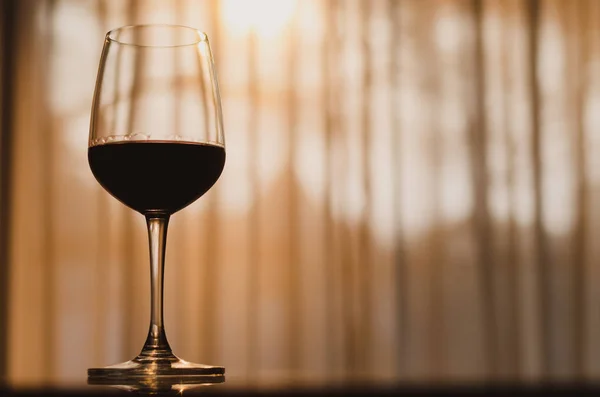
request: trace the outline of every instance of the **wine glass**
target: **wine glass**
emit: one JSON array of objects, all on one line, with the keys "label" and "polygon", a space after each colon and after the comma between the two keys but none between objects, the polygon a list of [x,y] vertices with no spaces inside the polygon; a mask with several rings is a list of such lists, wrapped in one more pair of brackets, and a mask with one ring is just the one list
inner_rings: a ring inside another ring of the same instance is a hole
[{"label": "wine glass", "polygon": [[209,42],[206,34],[193,28],[171,25],[138,25],[118,28],[107,33],[102,51],[91,113],[88,159],[93,175],[104,189],[123,204],[143,215],[147,223],[150,250],[151,296],[150,327],[146,341],[139,355],[127,362],[102,368],[88,368],[88,379],[180,378],[186,382],[195,377],[216,382],[224,380],[224,367],[188,363],[173,354],[166,337],[163,321],[163,280],[167,227],[170,216],[193,202],[207,192],[219,178],[225,163],[225,147],[219,90]]}]

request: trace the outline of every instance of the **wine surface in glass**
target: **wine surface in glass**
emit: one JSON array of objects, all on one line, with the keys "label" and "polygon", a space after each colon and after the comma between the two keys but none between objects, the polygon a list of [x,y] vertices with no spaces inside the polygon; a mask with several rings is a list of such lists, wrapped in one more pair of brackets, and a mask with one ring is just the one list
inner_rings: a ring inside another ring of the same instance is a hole
[{"label": "wine surface in glass", "polygon": [[222,146],[200,143],[161,141],[124,141],[93,146],[88,149],[88,159],[92,172],[99,183],[113,196],[127,206],[143,214],[155,213],[173,214],[198,199],[212,187],[222,173],[225,161],[225,151]]}]

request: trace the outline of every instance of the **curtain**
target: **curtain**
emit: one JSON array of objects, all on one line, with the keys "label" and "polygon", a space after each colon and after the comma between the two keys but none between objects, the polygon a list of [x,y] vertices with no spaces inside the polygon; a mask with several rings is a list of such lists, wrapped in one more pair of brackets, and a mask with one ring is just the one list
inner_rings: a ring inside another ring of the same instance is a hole
[{"label": "curtain", "polygon": [[144,219],[109,196],[92,177],[86,156],[91,101],[104,34],[112,28],[135,23],[174,23],[201,28],[211,39],[221,89],[227,149],[225,172],[212,191],[171,218],[167,248],[165,316],[167,334],[175,353],[189,361],[225,365],[229,380],[297,379],[312,382],[331,382],[343,379],[470,382],[599,379],[600,371],[599,267],[600,199],[600,3],[593,0],[211,0],[204,1],[30,0],[16,2],[10,187],[7,373],[10,381],[27,383],[85,380],[86,368],[129,360],[139,352],[146,335],[149,316],[148,248]]}]

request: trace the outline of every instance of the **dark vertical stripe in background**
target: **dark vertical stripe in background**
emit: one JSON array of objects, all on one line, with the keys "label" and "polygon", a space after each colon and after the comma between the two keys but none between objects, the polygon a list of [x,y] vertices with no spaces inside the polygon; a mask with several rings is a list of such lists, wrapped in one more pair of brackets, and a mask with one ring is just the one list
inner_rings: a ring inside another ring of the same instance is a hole
[{"label": "dark vertical stripe in background", "polygon": [[548,256],[546,247],[547,241],[542,218],[543,214],[542,179],[541,137],[540,122],[540,90],[537,78],[538,62],[538,56],[540,8],[540,0],[529,0],[527,4],[528,52],[528,74],[529,92],[531,100],[531,142],[533,174],[534,216],[535,262],[535,270],[538,293],[537,301],[540,317],[539,332],[540,354],[539,360],[541,373],[546,374],[549,368],[550,350],[550,341],[549,334],[551,325],[549,313],[549,306],[547,301],[549,292]]},{"label": "dark vertical stripe in background", "polygon": [[509,18],[510,13],[515,13],[514,0],[510,2],[499,2],[502,34],[501,50],[501,78],[503,90],[502,101],[503,110],[502,123],[504,127],[503,136],[507,168],[505,181],[508,191],[508,219],[506,264],[508,273],[508,289],[507,294],[508,304],[507,323],[510,324],[508,372],[510,379],[517,379],[521,372],[522,362],[522,354],[519,347],[519,342],[521,338],[521,320],[519,308],[522,300],[519,285],[520,262],[517,252],[517,236],[518,230],[516,220],[516,193],[515,184],[517,172],[514,133],[511,123],[510,107],[513,93],[510,76],[511,56],[510,49],[516,37],[513,26],[515,22]]},{"label": "dark vertical stripe in background", "polygon": [[[428,177],[428,189],[431,193],[431,222],[425,237],[426,250],[422,259],[425,269],[426,284],[428,289],[427,326],[428,371],[434,378],[439,379],[445,374],[447,345],[444,303],[445,292],[444,283],[446,278],[444,262],[446,251],[444,236],[445,228],[442,210],[442,178],[443,152],[441,119],[437,117],[423,120],[426,143],[426,150],[427,162],[432,172]],[[429,7],[420,8],[416,2],[410,2],[416,16],[414,25],[418,49],[416,53],[428,61],[421,66],[422,70],[418,74],[421,78],[422,95],[425,97],[428,111],[432,114],[441,114],[441,100],[439,96],[442,76],[437,73],[437,66],[440,61],[440,56],[434,37],[434,31],[428,30],[419,35],[421,27],[435,24],[436,13],[433,7],[435,0],[427,0]]]},{"label": "dark vertical stripe in background", "polygon": [[288,195],[288,250],[288,270],[288,332],[289,366],[293,372],[300,368],[300,346],[303,340],[301,336],[302,313],[300,302],[300,289],[301,271],[299,258],[298,241],[300,231],[298,208],[299,189],[297,187],[298,182],[295,172],[297,145],[297,125],[298,120],[297,87],[297,70],[299,46],[297,31],[297,16],[294,12],[288,28],[289,37],[287,43],[288,59],[287,72],[288,76],[287,87],[288,141],[287,155],[288,159],[288,180],[289,184]]},{"label": "dark vertical stripe in background", "polygon": [[[56,356],[55,352],[57,343],[56,336],[57,318],[56,297],[56,275],[57,265],[56,256],[55,209],[55,186],[57,163],[55,135],[55,127],[50,114],[50,105],[48,95],[50,91],[50,83],[48,69],[49,60],[53,50],[53,12],[56,2],[51,0],[43,10],[45,15],[44,22],[44,38],[40,50],[41,62],[36,64],[36,72],[39,76],[42,93],[38,99],[41,105],[37,116],[43,121],[39,124],[42,130],[39,136],[43,140],[42,161],[42,171],[44,175],[42,179],[44,196],[41,226],[43,230],[42,252],[44,253],[42,266],[44,287],[43,295],[45,308],[42,323],[45,328],[43,335],[43,352],[41,356],[43,363],[42,369],[47,380],[54,376],[56,369]],[[41,88],[35,88],[36,93]]]},{"label": "dark vertical stripe in background", "polygon": [[0,4],[0,55],[0,172],[0,382],[4,381],[7,375],[8,333],[8,312],[10,292],[9,279],[10,241],[11,205],[10,201],[11,193],[12,152],[13,115],[15,108],[13,103],[14,91],[14,74],[16,69],[15,62],[15,45],[18,1],[14,0],[3,0]]},{"label": "dark vertical stripe in background", "polygon": [[360,1],[359,11],[360,15],[360,35],[361,41],[360,46],[362,65],[362,69],[360,78],[361,82],[361,116],[360,139],[362,154],[362,188],[364,196],[364,204],[360,220],[358,264],[357,268],[359,305],[357,349],[357,358],[358,369],[363,373],[368,370],[368,360],[371,343],[371,327],[373,323],[371,319],[371,291],[372,275],[376,272],[375,265],[372,259],[370,243],[371,237],[370,224],[372,207],[371,203],[372,199],[371,172],[371,140],[376,138],[371,130],[372,77],[371,73],[374,63],[371,57],[371,46],[370,24],[372,1]]},{"label": "dark vertical stripe in background", "polygon": [[[338,285],[340,290],[340,310],[343,329],[340,333],[343,341],[342,359],[344,371],[352,375],[356,369],[357,331],[357,326],[355,313],[357,296],[356,291],[356,242],[352,240],[354,230],[348,225],[348,220],[332,218],[338,234],[339,266],[337,270],[339,279]],[[336,76],[340,76],[336,83],[340,94],[334,104],[338,117],[335,132],[335,144],[340,146],[340,166],[336,168],[334,162],[334,196],[341,195],[345,199],[337,201],[336,213],[340,214],[346,210],[348,200],[342,187],[347,183],[349,163],[354,159],[350,159],[348,154],[349,148],[348,129],[350,122],[344,118],[343,106],[347,106],[345,102],[349,92],[348,84],[343,75],[343,58],[347,55],[349,35],[345,34],[351,10],[349,1],[339,1],[336,12],[336,17],[340,24],[338,47],[339,53],[334,68]]]},{"label": "dark vertical stripe in background", "polygon": [[399,58],[400,54],[401,36],[400,0],[388,0],[388,8],[391,19],[390,46],[389,80],[390,94],[390,115],[392,134],[392,168],[394,204],[394,272],[395,280],[394,284],[396,304],[397,350],[396,356],[397,374],[403,374],[406,369],[405,364],[407,333],[407,286],[406,279],[407,275],[404,254],[404,240],[402,222],[402,163],[401,150],[402,134],[400,122],[400,72],[401,63]]},{"label": "dark vertical stripe in background", "polygon": [[322,1],[324,16],[324,32],[322,42],[321,66],[322,82],[322,100],[324,111],[324,139],[325,143],[324,196],[323,202],[325,223],[324,227],[325,241],[323,252],[325,269],[325,284],[326,288],[325,295],[326,315],[325,324],[327,356],[326,368],[334,368],[335,343],[334,326],[335,301],[334,303],[335,269],[333,263],[333,233],[331,196],[333,180],[332,171],[332,157],[331,153],[334,124],[334,110],[332,104],[333,93],[335,89],[334,78],[331,72],[331,63],[332,53],[337,47],[335,27],[335,12],[336,0]]},{"label": "dark vertical stripe in background", "polygon": [[576,377],[583,377],[585,373],[585,360],[586,322],[585,315],[587,311],[585,273],[586,265],[588,216],[587,211],[589,194],[587,180],[586,164],[587,158],[583,108],[588,91],[587,89],[589,82],[587,70],[588,57],[591,52],[588,47],[589,35],[589,20],[585,7],[576,7],[578,2],[570,2],[570,19],[569,28],[574,31],[570,38],[575,43],[570,43],[569,47],[572,51],[567,58],[571,63],[569,76],[573,79],[570,85],[573,89],[574,96],[572,117],[575,122],[575,173],[575,193],[576,211],[573,237],[573,272],[571,292],[572,296],[573,322],[574,327],[573,340],[574,365],[573,372]]},{"label": "dark vertical stripe in background", "polygon": [[492,238],[488,200],[489,183],[487,161],[487,125],[484,44],[484,2],[480,0],[472,0],[472,14],[474,25],[474,86],[472,103],[475,108],[470,134],[472,182],[475,207],[473,213],[478,253],[477,260],[480,277],[479,282],[482,300],[482,314],[484,337],[485,360],[488,364],[488,376],[494,377],[498,372],[498,321],[496,311],[494,280],[494,262]]}]

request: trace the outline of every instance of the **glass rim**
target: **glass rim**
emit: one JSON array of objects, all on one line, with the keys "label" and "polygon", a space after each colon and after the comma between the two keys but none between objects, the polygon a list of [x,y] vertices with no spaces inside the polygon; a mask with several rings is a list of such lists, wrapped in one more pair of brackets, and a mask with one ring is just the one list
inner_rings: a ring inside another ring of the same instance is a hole
[{"label": "glass rim", "polygon": [[[169,48],[193,46],[203,42],[208,42],[208,37],[206,33],[198,29],[183,25],[169,24],[136,24],[132,25],[126,25],[111,30],[106,33],[105,38],[107,41],[122,45],[134,47],[157,48]],[[156,27],[188,30],[196,34],[196,40],[180,44],[175,44],[167,45],[163,44],[157,45],[133,43],[120,40],[113,36],[117,33],[127,30],[145,28],[158,28]]]}]

